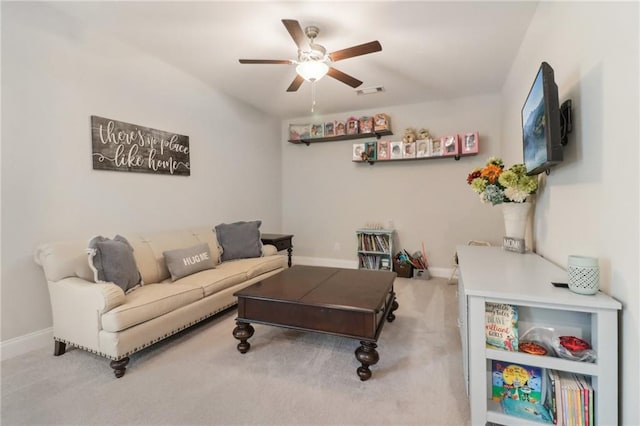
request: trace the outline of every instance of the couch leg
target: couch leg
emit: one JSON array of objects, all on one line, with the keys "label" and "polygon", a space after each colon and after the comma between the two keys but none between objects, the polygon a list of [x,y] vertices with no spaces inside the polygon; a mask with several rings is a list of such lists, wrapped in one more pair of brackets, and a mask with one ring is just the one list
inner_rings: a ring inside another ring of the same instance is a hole
[{"label": "couch leg", "polygon": [[116,378],[121,378],[125,373],[127,364],[129,363],[129,357],[125,357],[125,358],[116,361],[114,360],[110,362],[110,365],[114,372]]},{"label": "couch leg", "polygon": [[66,343],[58,341],[54,341],[54,356],[59,356],[64,354],[66,349]]}]

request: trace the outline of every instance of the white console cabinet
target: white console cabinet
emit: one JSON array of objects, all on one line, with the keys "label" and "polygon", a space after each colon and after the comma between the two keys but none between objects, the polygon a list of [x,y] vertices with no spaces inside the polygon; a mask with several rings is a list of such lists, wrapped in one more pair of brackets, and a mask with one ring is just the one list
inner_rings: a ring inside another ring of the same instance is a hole
[{"label": "white console cabinet", "polygon": [[[551,282],[567,282],[567,272],[538,255],[530,253],[522,254],[506,251],[499,247],[465,246],[457,246],[459,269],[458,293],[459,299],[459,325],[462,342],[464,371],[471,408],[471,425],[484,425],[488,422],[505,425],[541,424],[504,414],[499,404],[491,401],[491,360],[497,360],[560,370],[591,376],[592,386],[594,390],[595,425],[614,425],[618,423],[618,313],[622,304],[601,292],[591,296],[576,294],[565,288],[552,287]],[[518,306],[519,314],[518,326],[520,335],[531,327],[552,327],[561,335],[573,335],[589,341],[597,354],[597,363],[580,362],[549,356],[539,356],[487,348],[485,344],[485,302],[505,303]]]}]

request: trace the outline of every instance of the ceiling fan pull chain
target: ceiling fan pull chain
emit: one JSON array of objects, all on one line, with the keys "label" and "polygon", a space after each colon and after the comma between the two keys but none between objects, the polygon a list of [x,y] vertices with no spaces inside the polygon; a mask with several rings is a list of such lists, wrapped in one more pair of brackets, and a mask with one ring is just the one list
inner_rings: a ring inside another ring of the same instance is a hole
[{"label": "ceiling fan pull chain", "polygon": [[314,79],[311,83],[312,95],[312,103],[311,112],[313,113],[315,109],[316,101],[316,82]]}]

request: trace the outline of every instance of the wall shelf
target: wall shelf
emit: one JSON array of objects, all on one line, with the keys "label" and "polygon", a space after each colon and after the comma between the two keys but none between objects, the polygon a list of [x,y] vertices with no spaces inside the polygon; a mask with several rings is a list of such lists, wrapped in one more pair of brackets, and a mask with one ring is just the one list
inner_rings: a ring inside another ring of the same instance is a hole
[{"label": "wall shelf", "polygon": [[378,162],[381,163],[393,162],[402,161],[429,160],[451,158],[457,161],[462,157],[467,156],[473,156],[478,154],[476,153],[463,153],[458,155],[436,156],[423,157],[407,158],[389,159],[383,160],[352,160],[352,162],[357,163],[368,163],[371,165]]},{"label": "wall shelf", "polygon": [[383,136],[394,135],[390,130],[385,130],[387,131],[382,131],[370,133],[363,133],[342,135],[336,136],[322,137],[310,138],[306,138],[298,140],[288,140],[288,142],[295,144],[305,144],[308,146],[312,143],[325,142],[340,141],[356,139],[373,138],[378,139]]}]

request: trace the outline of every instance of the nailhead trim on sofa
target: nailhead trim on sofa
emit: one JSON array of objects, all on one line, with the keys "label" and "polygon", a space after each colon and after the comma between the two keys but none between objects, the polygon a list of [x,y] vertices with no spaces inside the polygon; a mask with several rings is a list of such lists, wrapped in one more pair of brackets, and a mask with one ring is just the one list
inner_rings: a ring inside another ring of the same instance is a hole
[{"label": "nailhead trim on sofa", "polygon": [[118,357],[114,357],[106,354],[74,343],[54,336],[54,341],[61,342],[100,356],[107,358],[114,361],[118,361],[127,357],[132,354],[137,352],[158,342],[196,324],[212,316],[233,306],[237,305],[237,302],[235,302],[218,309],[213,312],[206,315],[179,328],[175,329],[170,332],[165,334],[161,337],[152,340]]}]

